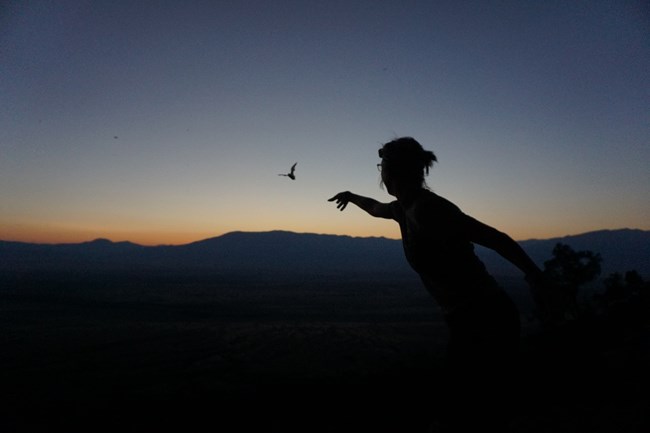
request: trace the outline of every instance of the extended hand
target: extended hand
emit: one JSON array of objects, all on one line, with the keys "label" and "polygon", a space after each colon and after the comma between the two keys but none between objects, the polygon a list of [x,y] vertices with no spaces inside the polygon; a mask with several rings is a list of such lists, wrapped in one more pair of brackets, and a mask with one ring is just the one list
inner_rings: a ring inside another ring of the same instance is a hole
[{"label": "extended hand", "polygon": [[336,200],[337,208],[342,211],[345,209],[350,200],[352,195],[349,191],[345,191],[337,194],[333,197],[327,200],[331,202]]}]

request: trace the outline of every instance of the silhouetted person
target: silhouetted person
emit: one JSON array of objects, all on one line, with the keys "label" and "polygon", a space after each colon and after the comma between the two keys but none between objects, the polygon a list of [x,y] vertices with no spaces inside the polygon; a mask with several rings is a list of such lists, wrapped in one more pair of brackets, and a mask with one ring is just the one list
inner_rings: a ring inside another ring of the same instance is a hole
[{"label": "silhouetted person", "polygon": [[441,398],[439,412],[443,418],[444,431],[474,431],[465,429],[479,427],[488,432],[493,427],[502,432],[506,421],[505,413],[512,410],[509,398],[502,398],[504,391],[508,396],[516,366],[520,334],[519,313],[509,296],[501,289],[474,252],[474,243],[490,248],[521,269],[530,283],[541,280],[542,272],[518,244],[507,235],[465,214],[455,205],[427,188],[424,177],[437,159],[433,152],[425,150],[414,138],[404,137],[386,143],[379,151],[382,183],[396,200],[389,203],[384,203],[346,191],[329,198],[343,211],[350,201],[374,217],[394,219],[399,225],[406,257],[410,265],[419,275],[426,288],[442,308],[450,334],[447,356],[446,387],[431,392]]},{"label": "silhouetted person", "polygon": [[292,165],[292,166],[289,173],[287,174],[279,174],[279,176],[284,176],[288,177],[293,180],[295,180],[296,179],[295,174],[295,170],[297,163],[297,162]]}]

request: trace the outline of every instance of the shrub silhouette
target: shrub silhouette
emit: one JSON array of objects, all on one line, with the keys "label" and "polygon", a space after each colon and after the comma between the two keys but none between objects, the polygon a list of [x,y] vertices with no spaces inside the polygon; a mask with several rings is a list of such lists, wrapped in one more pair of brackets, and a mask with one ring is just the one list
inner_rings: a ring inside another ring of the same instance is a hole
[{"label": "shrub silhouette", "polygon": [[628,321],[632,321],[647,315],[650,308],[650,282],[644,280],[640,274],[635,270],[631,270],[622,274],[618,272],[610,274],[604,281],[604,291],[594,295],[594,300],[601,313],[607,316],[611,316]]},{"label": "shrub silhouette", "polygon": [[538,291],[535,295],[536,301],[539,307],[536,312],[538,317],[545,325],[557,325],[569,320],[576,320],[580,313],[577,301],[578,292],[581,286],[595,279],[601,273],[601,255],[590,251],[575,251],[568,245],[557,243],[552,252],[552,258],[544,262],[544,276],[548,283],[544,291]]}]

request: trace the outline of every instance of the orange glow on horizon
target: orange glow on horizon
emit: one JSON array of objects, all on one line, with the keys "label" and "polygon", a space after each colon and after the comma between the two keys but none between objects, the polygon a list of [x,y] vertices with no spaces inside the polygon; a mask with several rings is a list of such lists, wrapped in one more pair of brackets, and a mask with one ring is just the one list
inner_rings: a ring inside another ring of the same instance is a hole
[{"label": "orange glow on horizon", "polygon": [[394,231],[386,230],[379,230],[371,225],[364,227],[359,227],[352,224],[347,227],[325,227],[321,230],[311,230],[307,227],[291,227],[287,225],[267,226],[253,226],[244,224],[240,227],[222,227],[218,230],[199,230],[191,232],[166,228],[167,229],[130,230],[120,229],[84,228],[64,226],[52,226],[29,224],[0,224],[0,240],[7,241],[47,244],[81,243],[90,241],[100,238],[116,242],[127,241],[146,246],[165,245],[181,245],[220,236],[233,231],[260,232],[279,230],[300,233],[313,233],[339,235],[345,235],[357,237],[385,237],[397,239],[400,233],[396,227]]},{"label": "orange glow on horizon", "polygon": [[[240,221],[239,227],[232,224],[194,225],[192,231],[184,230],[190,224],[180,225],[180,229],[170,225],[143,228],[83,227],[59,224],[13,223],[0,223],[0,240],[7,241],[50,244],[87,242],[100,238],[108,239],[114,242],[127,241],[146,246],[165,245],[181,245],[219,236],[233,231],[254,232],[262,232],[278,230],[300,233],[311,233],[352,236],[357,237],[384,237],[392,239],[400,239],[399,227],[392,221],[369,218],[360,214],[354,215],[342,215],[334,214],[330,219],[301,224],[293,221],[283,223],[252,221]],[[605,229],[636,228],[648,231],[649,227],[627,227],[623,226],[609,227],[580,224],[548,225],[544,227],[537,227],[526,224],[502,221],[488,223],[519,241],[534,239],[546,239],[580,234]]]},{"label": "orange glow on horizon", "polygon": [[[0,240],[7,241],[47,244],[59,244],[88,242],[100,238],[107,239],[114,242],[127,241],[146,246],[167,245],[182,245],[211,238],[220,236],[233,231],[256,232],[262,232],[278,230],[300,233],[312,233],[334,235],[343,235],[357,237],[383,237],[394,239],[400,239],[399,230],[381,232],[366,230],[351,231],[339,230],[320,231],[310,230],[293,230],[285,228],[270,228],[268,229],[259,229],[225,230],[221,232],[198,232],[188,233],[168,231],[149,231],[145,232],[125,231],[60,230],[52,231],[45,229],[8,231],[3,229],[0,235]],[[518,236],[510,234],[515,240],[520,241],[535,239],[546,239],[571,235],[575,235],[591,231],[601,230],[602,228],[579,230],[569,233],[532,234],[525,236]]]}]

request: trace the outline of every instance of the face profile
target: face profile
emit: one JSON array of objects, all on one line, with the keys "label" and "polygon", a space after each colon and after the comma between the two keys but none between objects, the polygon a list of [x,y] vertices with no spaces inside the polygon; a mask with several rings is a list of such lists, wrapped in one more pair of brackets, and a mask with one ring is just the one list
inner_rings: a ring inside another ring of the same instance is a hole
[{"label": "face profile", "polygon": [[434,153],[423,148],[420,143],[410,137],[402,137],[389,142],[383,145],[377,152],[382,161],[378,165],[381,175],[382,184],[386,187],[388,193],[396,197],[409,195],[426,186],[424,179],[437,159]]}]

